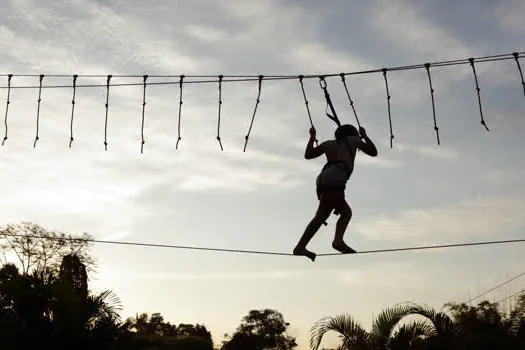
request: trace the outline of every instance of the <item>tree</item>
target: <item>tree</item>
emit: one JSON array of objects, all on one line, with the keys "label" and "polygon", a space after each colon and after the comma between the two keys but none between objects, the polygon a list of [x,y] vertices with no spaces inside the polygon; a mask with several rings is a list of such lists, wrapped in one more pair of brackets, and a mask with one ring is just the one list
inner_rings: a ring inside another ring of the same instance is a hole
[{"label": "tree", "polygon": [[178,336],[189,337],[196,337],[205,339],[212,340],[211,334],[207,328],[203,325],[197,324],[196,325],[190,324],[179,324],[177,328],[177,334]]},{"label": "tree", "polygon": [[153,313],[149,317],[147,313],[140,313],[142,314],[137,314],[135,318],[128,318],[128,322],[131,330],[135,331],[139,336],[156,337],[193,338],[202,339],[212,344],[212,338],[211,333],[204,325],[182,324],[177,325],[164,321],[164,317],[159,313]]},{"label": "tree", "polygon": [[519,296],[518,300],[516,305],[510,313],[509,318],[510,332],[516,337],[516,341],[523,347],[525,348],[525,293]]},{"label": "tree", "polygon": [[16,344],[16,349],[25,349],[37,346],[37,338],[38,340],[38,346],[47,347],[52,345],[52,336],[53,332],[50,318],[52,314],[52,299],[53,291],[51,286],[44,281],[39,274],[33,273],[29,275],[22,275],[18,269],[14,264],[6,264],[0,270],[0,322],[5,326],[0,329],[2,344]]},{"label": "tree", "polygon": [[223,344],[222,350],[247,349],[259,350],[266,349],[290,350],[297,347],[295,338],[288,336],[286,332],[289,325],[284,319],[281,313],[272,309],[264,309],[262,310],[253,310],[249,311],[248,315],[244,316],[239,327],[230,339]]},{"label": "tree", "polygon": [[[452,321],[445,313],[437,312],[427,307],[411,303],[403,303],[383,310],[373,321],[371,332],[366,331],[360,323],[347,314],[325,317],[318,321],[311,329],[310,345],[313,350],[318,350],[325,334],[331,331],[338,333],[341,343],[340,348],[361,350],[376,349],[416,349],[428,344],[430,339],[438,337],[447,337],[452,330]],[[413,315],[423,316],[422,318],[402,326],[401,321],[406,317]]]},{"label": "tree", "polygon": [[87,298],[88,294],[88,278],[87,274],[86,267],[81,261],[78,255],[68,254],[63,257],[62,262],[60,266],[59,276],[60,280],[68,282],[75,293],[83,299]]},{"label": "tree", "polygon": [[[128,318],[127,323],[134,336],[132,337],[128,334],[123,338],[122,349],[152,349],[159,350],[163,349],[206,350],[213,350],[213,344],[211,334],[204,325],[180,324],[177,328],[177,325],[164,321],[164,317],[159,313],[152,313],[150,317],[147,313],[137,314],[135,318]],[[121,347],[117,346],[118,350]]]},{"label": "tree", "polygon": [[[83,266],[75,256],[69,255],[64,258],[61,274],[66,279],[61,279],[57,273],[47,272],[48,277],[34,269],[30,274],[22,274],[14,264],[6,264],[0,270],[0,325],[0,338],[3,344],[16,344],[17,349],[47,348],[106,349],[121,332],[121,326],[119,314],[120,302],[116,296],[109,290],[96,295],[84,293],[88,286],[77,288],[71,281],[80,281],[79,285],[83,286],[86,282]],[[67,266],[77,266],[71,270],[66,269]]]},{"label": "tree", "polygon": [[91,245],[91,236],[85,232],[81,237],[76,237],[53,231],[49,231],[38,225],[28,222],[23,222],[20,224],[0,227],[0,252],[2,255],[0,262],[7,263],[8,259],[7,254],[12,252],[21,268],[21,274],[29,274],[32,270],[41,273],[48,271],[58,272],[62,261],[62,257],[69,254],[77,256],[86,268],[88,272],[93,272],[95,267],[95,263],[89,252]]},{"label": "tree", "polygon": [[132,330],[139,334],[143,335],[170,336],[176,337],[178,334],[177,325],[172,325],[168,322],[164,322],[164,317],[159,313],[152,313],[151,317],[146,313],[140,313],[142,314],[137,314],[135,318],[128,318],[129,323]]},{"label": "tree", "polygon": [[[455,323],[457,331],[458,343],[467,348],[473,348],[481,350],[488,349],[499,349],[503,350],[515,348],[513,344],[515,340],[511,330],[512,326],[509,317],[498,310],[498,304],[486,301],[482,301],[477,306],[470,306],[465,304],[447,303],[446,306],[450,311]],[[512,322],[519,322],[519,318],[516,317]]]}]

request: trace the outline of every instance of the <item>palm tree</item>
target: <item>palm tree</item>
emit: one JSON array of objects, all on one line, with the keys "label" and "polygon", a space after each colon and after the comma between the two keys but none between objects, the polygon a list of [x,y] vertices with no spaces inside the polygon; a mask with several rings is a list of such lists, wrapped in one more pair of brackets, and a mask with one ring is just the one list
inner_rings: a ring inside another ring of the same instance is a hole
[{"label": "palm tree", "polygon": [[100,324],[119,324],[121,319],[119,313],[122,309],[120,299],[111,291],[108,290],[96,295],[88,295],[85,300],[86,312],[86,322],[88,327],[93,328]]},{"label": "palm tree", "polygon": [[[452,320],[444,313],[435,311],[428,307],[411,303],[402,303],[384,310],[374,319],[370,333],[366,331],[361,324],[347,314],[325,317],[318,321],[311,329],[310,345],[313,350],[318,350],[324,335],[330,331],[337,332],[341,341],[340,349],[372,350],[395,349],[407,349],[414,348],[418,344],[439,336],[443,336],[449,333],[453,326]],[[406,317],[413,315],[418,315],[424,318],[396,328],[400,322]]]},{"label": "palm tree", "polygon": [[128,323],[121,323],[119,312],[122,308],[119,298],[112,292],[108,290],[96,295],[89,295],[84,301],[84,313],[85,326],[91,340],[91,344],[96,348],[102,348],[102,345],[106,345],[111,344],[114,340],[128,331],[129,327]]},{"label": "palm tree", "polygon": [[340,349],[348,349],[365,350],[370,349],[371,339],[371,335],[356,321],[350,315],[344,314],[333,316],[325,317],[318,321],[311,329],[310,344],[311,349],[318,350],[324,335],[330,331],[334,331],[338,333],[338,336],[341,341]]}]

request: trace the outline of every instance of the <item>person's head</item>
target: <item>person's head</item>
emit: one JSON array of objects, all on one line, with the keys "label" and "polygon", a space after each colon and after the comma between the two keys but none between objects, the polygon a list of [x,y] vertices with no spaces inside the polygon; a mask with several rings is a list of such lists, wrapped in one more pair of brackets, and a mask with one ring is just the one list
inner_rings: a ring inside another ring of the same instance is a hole
[{"label": "person's head", "polygon": [[344,124],[346,125],[341,125],[335,132],[335,137],[338,141],[344,137],[353,136],[359,137],[359,133],[358,131],[353,125],[349,124]]}]

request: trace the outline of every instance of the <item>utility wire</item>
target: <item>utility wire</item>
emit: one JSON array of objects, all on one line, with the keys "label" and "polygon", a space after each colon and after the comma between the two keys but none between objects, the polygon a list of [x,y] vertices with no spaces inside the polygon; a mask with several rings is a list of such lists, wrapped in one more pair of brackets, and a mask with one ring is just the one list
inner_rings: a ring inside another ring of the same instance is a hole
[{"label": "utility wire", "polygon": [[[326,78],[340,76],[367,74],[381,73],[389,71],[397,71],[417,69],[425,69],[427,66],[432,67],[439,67],[470,64],[474,59],[476,63],[500,61],[501,60],[516,60],[525,57],[525,52],[515,52],[495,55],[452,60],[402,66],[383,68],[342,73],[319,74],[301,75],[304,79],[309,79],[318,78],[322,76]],[[217,75],[184,75],[188,79],[199,79],[197,80],[186,80],[185,84],[200,83],[218,83]],[[224,79],[221,82],[235,82],[258,81],[260,74],[255,75],[223,75]],[[281,80],[298,79],[300,75],[264,75],[264,80]],[[171,85],[178,84],[180,80],[174,81],[150,82],[146,85]],[[39,77],[41,74],[16,74],[10,73],[8,74],[0,74],[0,76],[7,76],[10,74],[17,77]],[[147,75],[151,78],[179,78],[181,75]],[[121,83],[111,84],[111,86],[142,86],[144,83]],[[144,75],[111,75],[115,78],[142,78]],[[78,74],[78,78],[100,78],[107,77],[107,75],[82,75]],[[71,85],[45,85],[43,89],[54,88],[71,88]],[[106,84],[85,84],[76,86],[80,88],[85,87],[106,87]],[[12,89],[17,89],[38,88],[38,85],[30,85],[26,86],[11,86]],[[46,74],[46,77],[70,77],[73,75],[59,74]],[[9,87],[2,85],[0,88],[7,88]]]},{"label": "utility wire", "polygon": [[465,302],[464,303],[466,304],[487,294],[490,292],[495,290],[506,284],[507,284],[525,275],[525,271],[491,288],[476,296],[471,298]]},{"label": "utility wire", "polygon": [[[104,244],[110,244],[136,246],[178,249],[222,252],[252,254],[288,256],[295,256],[291,253],[266,251],[247,250],[235,249],[216,248],[192,246],[186,246],[162,244],[116,241],[76,238],[70,238],[71,241],[79,241]],[[511,240],[488,241],[476,242],[470,242],[454,244],[446,244],[423,246],[406,247],[386,249],[361,251],[353,254],[360,254],[381,253],[405,251],[424,250],[458,247],[504,244],[517,243],[525,242],[525,239],[515,239]],[[4,233],[0,232],[0,236],[9,237],[20,237],[55,240],[62,240],[65,238],[46,236],[28,235]],[[317,254],[317,256],[324,256],[347,255],[340,253],[326,253],[322,254]]]},{"label": "utility wire", "polygon": [[511,295],[502,299],[501,299],[494,304],[498,304],[514,297],[518,296],[520,294],[525,293],[525,290],[522,289],[522,290]]}]

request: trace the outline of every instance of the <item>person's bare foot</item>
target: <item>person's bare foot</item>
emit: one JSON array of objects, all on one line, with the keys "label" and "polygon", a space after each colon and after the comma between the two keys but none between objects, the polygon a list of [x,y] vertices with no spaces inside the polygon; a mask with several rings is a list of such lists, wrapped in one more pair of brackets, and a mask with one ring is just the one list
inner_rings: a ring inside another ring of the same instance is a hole
[{"label": "person's bare foot", "polygon": [[349,247],[344,241],[336,242],[335,240],[332,244],[332,247],[336,250],[344,254],[349,254],[356,253],[356,252],[353,248]]},{"label": "person's bare foot", "polygon": [[316,255],[316,254],[310,251],[303,247],[297,247],[293,250],[293,254],[299,256],[305,256],[309,258],[313,261],[315,261]]}]

